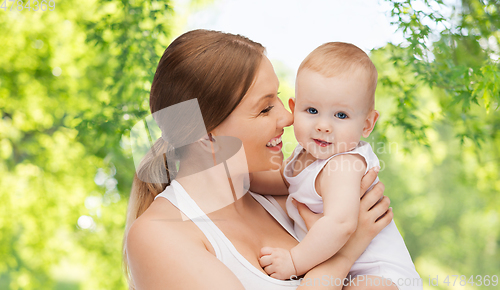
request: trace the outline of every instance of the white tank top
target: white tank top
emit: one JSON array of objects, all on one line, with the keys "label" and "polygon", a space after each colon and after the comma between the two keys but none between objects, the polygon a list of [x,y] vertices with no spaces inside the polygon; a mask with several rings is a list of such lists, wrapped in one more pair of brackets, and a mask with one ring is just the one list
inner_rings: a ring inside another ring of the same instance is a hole
[{"label": "white tank top", "polygon": [[[275,279],[265,274],[256,268],[238,252],[234,246],[218,227],[208,218],[195,202],[178,182],[175,179],[164,191],[155,197],[155,199],[161,196],[167,199],[182,212],[195,223],[208,239],[215,251],[216,257],[230,269],[238,278],[246,289],[259,290],[292,290],[298,287],[299,281],[286,281]],[[293,223],[286,214],[277,202],[272,196],[265,196],[249,192],[255,200],[261,204],[282,226],[286,230],[296,239],[297,239],[293,231]]]}]

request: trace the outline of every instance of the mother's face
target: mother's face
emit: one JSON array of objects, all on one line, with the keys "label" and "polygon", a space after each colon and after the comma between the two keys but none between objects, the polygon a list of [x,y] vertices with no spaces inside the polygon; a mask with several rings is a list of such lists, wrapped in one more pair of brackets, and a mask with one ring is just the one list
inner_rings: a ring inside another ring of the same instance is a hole
[{"label": "mother's face", "polygon": [[254,82],[240,103],[235,109],[213,132],[215,136],[233,136],[238,138],[242,141],[247,159],[249,172],[265,171],[279,168],[283,160],[281,137],[284,131],[283,128],[291,125],[293,121],[292,116],[284,107],[277,95],[279,82],[271,63],[264,55],[256,75]]}]

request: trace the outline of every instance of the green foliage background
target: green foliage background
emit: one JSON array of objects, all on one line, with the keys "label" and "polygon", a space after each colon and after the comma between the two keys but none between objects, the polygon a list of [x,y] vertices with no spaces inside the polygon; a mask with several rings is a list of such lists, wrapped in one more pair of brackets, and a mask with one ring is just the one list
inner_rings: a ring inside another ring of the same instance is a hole
[{"label": "green foliage background", "polygon": [[[121,248],[126,208],[134,167],[124,138],[133,124],[148,114],[148,94],[156,65],[178,24],[174,8],[167,2],[101,0],[81,1],[57,1],[55,11],[0,11],[0,113],[0,289],[126,289],[126,283],[121,268]],[[396,220],[427,289],[449,289],[441,284],[437,287],[428,286],[428,278],[440,277],[440,282],[450,275],[500,275],[499,243],[500,239],[500,115],[498,109],[500,98],[499,46],[500,42],[500,4],[496,1],[464,0],[453,6],[453,16],[439,14],[441,1],[388,1],[393,7],[391,18],[403,31],[407,41],[400,45],[389,44],[370,53],[379,71],[376,105],[382,116],[369,140],[384,165],[380,175],[391,198]],[[291,127],[285,133],[285,154],[289,154],[295,143]],[[285,101],[294,94],[291,85],[282,81],[281,95]],[[467,284],[459,289],[495,289]]]}]

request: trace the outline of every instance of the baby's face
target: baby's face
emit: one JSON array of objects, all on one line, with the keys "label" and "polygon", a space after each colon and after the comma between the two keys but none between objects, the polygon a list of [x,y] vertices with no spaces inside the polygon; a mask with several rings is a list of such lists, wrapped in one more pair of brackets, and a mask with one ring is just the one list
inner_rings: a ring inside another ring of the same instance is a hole
[{"label": "baby's face", "polygon": [[363,74],[349,74],[344,76],[327,78],[320,74],[306,68],[299,72],[296,82],[296,97],[295,102],[291,101],[292,110],[294,114],[294,131],[299,144],[315,157],[319,159],[326,159],[334,154],[352,150],[358,143],[363,133],[363,129],[368,125],[367,120],[370,111],[370,97],[368,91],[368,78]]}]

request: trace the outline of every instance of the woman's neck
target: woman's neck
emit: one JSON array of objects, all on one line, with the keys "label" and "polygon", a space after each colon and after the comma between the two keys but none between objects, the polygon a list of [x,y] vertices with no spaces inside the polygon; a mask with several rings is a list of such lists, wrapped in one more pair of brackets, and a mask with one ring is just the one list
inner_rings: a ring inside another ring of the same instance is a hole
[{"label": "woman's neck", "polygon": [[[216,211],[222,208],[233,204],[239,199],[245,195],[249,188],[249,178],[248,173],[233,174],[229,171],[226,161],[194,174],[186,174],[181,167],[176,177],[176,179],[184,188],[190,196],[206,214]],[[241,204],[242,200],[237,203]]]}]

